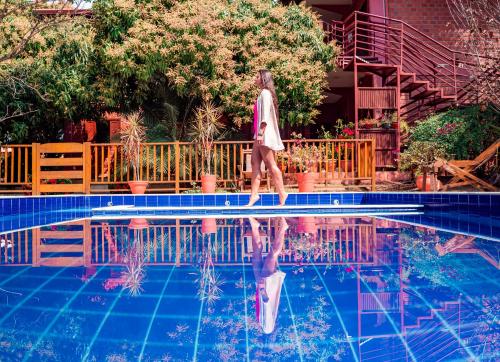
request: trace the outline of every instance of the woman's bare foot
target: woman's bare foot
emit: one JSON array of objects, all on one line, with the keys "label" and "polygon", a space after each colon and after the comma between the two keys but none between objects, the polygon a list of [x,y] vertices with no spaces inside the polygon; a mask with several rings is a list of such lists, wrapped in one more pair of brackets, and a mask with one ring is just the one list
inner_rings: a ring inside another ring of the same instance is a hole
[{"label": "woman's bare foot", "polygon": [[257,228],[257,230],[260,226],[260,223],[253,217],[248,217],[248,219],[250,223],[252,228]]},{"label": "woman's bare foot", "polygon": [[257,195],[251,195],[248,203],[247,206],[252,206],[261,198]]},{"label": "woman's bare foot", "polygon": [[286,193],[284,194],[279,196],[279,206],[284,206],[286,202],[287,196],[288,198],[288,194]]},{"label": "woman's bare foot", "polygon": [[289,227],[288,223],[287,222],[285,217],[280,217],[280,227],[279,225],[280,229],[281,230],[286,231]]}]

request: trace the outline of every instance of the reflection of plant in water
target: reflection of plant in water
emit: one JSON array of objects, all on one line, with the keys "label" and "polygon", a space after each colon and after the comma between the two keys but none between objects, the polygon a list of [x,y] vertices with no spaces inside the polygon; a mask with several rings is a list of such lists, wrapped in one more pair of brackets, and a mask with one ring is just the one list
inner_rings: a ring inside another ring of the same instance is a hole
[{"label": "reflection of plant in water", "polygon": [[480,344],[481,353],[482,355],[489,356],[494,355],[500,349],[500,333],[498,317],[500,314],[500,299],[498,294],[490,297],[484,295],[480,297],[475,297],[475,299],[480,299],[476,302],[483,308],[480,310],[474,309],[478,314],[474,320],[475,322],[473,332],[468,340],[471,340],[469,344],[474,345]]},{"label": "reflection of plant in water", "polygon": [[199,276],[195,281],[198,285],[198,291],[197,293],[200,300],[205,300],[209,306],[214,304],[213,303],[220,298],[222,291],[221,286],[224,282],[221,278],[220,274],[215,271],[213,260],[213,255],[217,254],[217,251],[212,242],[210,235],[206,235],[206,239],[208,240],[207,245],[203,247],[199,261]]},{"label": "reflection of plant in water", "polygon": [[131,246],[128,248],[124,257],[124,261],[127,269],[122,274],[125,278],[123,285],[123,289],[127,289],[132,296],[138,296],[142,291],[142,284],[145,274],[144,254],[142,248],[143,245],[139,237],[141,234],[141,230],[134,230],[135,236]]},{"label": "reflection of plant in water", "polygon": [[[440,256],[435,249],[435,245],[440,239],[439,233],[435,235],[428,235],[423,231],[408,228],[401,231],[399,239],[407,259],[402,274],[403,280],[408,279],[414,276],[420,279],[425,279],[437,286],[453,286],[457,281],[464,282],[470,280],[474,277],[466,271],[466,266],[460,260],[452,255],[448,255]],[[450,234],[445,235],[450,238]]]}]

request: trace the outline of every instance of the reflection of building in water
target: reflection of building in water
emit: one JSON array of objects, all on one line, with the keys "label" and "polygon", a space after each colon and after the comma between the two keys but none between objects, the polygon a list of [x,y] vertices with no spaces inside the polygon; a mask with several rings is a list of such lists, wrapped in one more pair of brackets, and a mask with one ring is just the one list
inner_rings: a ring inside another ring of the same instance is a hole
[{"label": "reflection of building in water", "polygon": [[[465,346],[475,344],[484,337],[474,335],[473,327],[477,322],[479,310],[470,303],[465,303],[457,292],[455,300],[444,300],[443,296],[451,293],[433,293],[434,300],[430,300],[429,295],[423,297],[418,287],[409,285],[410,282],[403,272],[407,262],[399,236],[400,231],[409,226],[389,222],[381,223],[377,226],[374,250],[374,263],[370,265],[361,265],[357,266],[358,276],[358,350],[360,361],[411,361],[414,357],[417,361],[426,360],[459,359],[467,356]],[[498,251],[497,247],[492,251],[486,251],[484,246],[472,237],[460,235],[453,237],[444,244],[436,243],[436,248],[440,256],[453,252],[479,254],[491,264],[498,268],[498,258],[492,262],[491,255]],[[408,350],[412,352],[401,356],[401,351]],[[426,298],[426,302],[421,298]]]}]

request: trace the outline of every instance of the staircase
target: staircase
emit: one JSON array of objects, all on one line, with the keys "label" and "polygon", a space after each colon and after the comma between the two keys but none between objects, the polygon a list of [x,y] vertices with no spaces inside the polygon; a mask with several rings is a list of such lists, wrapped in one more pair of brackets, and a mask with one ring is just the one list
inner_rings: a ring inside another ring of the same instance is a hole
[{"label": "staircase", "polygon": [[445,302],[441,308],[431,309],[430,314],[425,316],[418,316],[415,325],[408,325],[403,328],[406,335],[407,344],[418,361],[438,361],[445,357],[450,357],[450,351],[456,351],[461,347],[458,341],[449,329],[452,329],[456,335],[460,335],[461,314],[460,307],[460,302]]},{"label": "staircase", "polygon": [[410,123],[432,113],[453,106],[476,104],[484,99],[484,95],[479,94],[474,86],[480,80],[477,74],[478,65],[487,70],[482,72],[481,76],[500,80],[500,73],[497,65],[499,60],[461,52],[453,50],[440,43],[403,21],[361,12],[353,12],[344,22],[335,21],[324,26],[327,41],[335,40],[341,50],[337,63],[338,67],[347,72],[352,72],[354,79],[356,137],[367,138],[375,138],[377,142],[377,167],[394,167],[396,163],[395,153],[400,149],[399,127],[391,132],[373,132],[359,126],[358,120],[364,117],[371,118],[370,112],[385,110],[396,114],[398,121],[404,119]]},{"label": "staircase", "polygon": [[488,68],[481,76],[500,79],[500,73],[497,66],[498,60],[453,50],[440,43],[403,21],[361,12],[354,12],[343,22],[334,21],[331,25],[325,27],[328,40],[335,40],[342,50],[338,60],[338,66],[345,70],[354,70],[355,66],[360,66],[360,71],[373,73],[382,77],[384,87],[398,87],[401,99],[402,117],[410,121],[426,113],[450,106],[475,103],[481,100],[472,87],[472,77],[479,62]]}]

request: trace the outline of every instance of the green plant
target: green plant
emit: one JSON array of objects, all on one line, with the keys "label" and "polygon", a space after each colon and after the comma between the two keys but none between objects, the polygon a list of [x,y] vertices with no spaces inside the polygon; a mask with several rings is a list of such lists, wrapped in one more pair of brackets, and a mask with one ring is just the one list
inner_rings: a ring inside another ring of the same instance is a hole
[{"label": "green plant", "polygon": [[472,107],[452,109],[438,114],[432,115],[424,119],[417,122],[415,126],[411,131],[410,139],[412,142],[419,141],[429,141],[437,144],[444,149],[449,158],[454,159],[472,159],[478,155],[500,137],[500,115],[492,106],[470,106]]},{"label": "green plant", "polygon": [[303,138],[301,134],[297,134],[293,131],[292,136],[294,142],[290,150],[290,158],[291,162],[296,168],[298,172],[306,173],[307,172],[316,172],[316,167],[321,155],[320,149],[316,146],[305,142],[305,138]]},{"label": "green plant", "polygon": [[213,170],[212,166],[215,155],[213,151],[215,139],[221,135],[224,127],[221,121],[222,114],[221,109],[217,107],[211,102],[204,102],[195,112],[194,120],[192,126],[190,134],[194,142],[198,143],[200,147],[202,166],[202,171],[204,174],[211,175]]},{"label": "green plant", "polygon": [[385,112],[381,118],[380,121],[380,127],[386,129],[390,129],[394,123],[397,123],[397,113],[395,112]]},{"label": "green plant", "polygon": [[342,119],[338,118],[335,124],[335,138],[342,139],[350,139],[354,138],[355,134],[354,129],[354,123],[352,122],[346,122]]},{"label": "green plant", "polygon": [[318,137],[321,139],[333,139],[334,137],[333,133],[330,130],[326,130],[324,126],[322,125],[318,134]]},{"label": "green plant", "polygon": [[134,174],[134,178],[136,181],[140,181],[141,153],[141,143],[143,143],[145,139],[145,128],[142,123],[142,117],[141,112],[134,112],[125,117],[122,121],[121,134],[121,141],[123,146],[123,150],[127,163],[133,168]]},{"label": "green plant", "polygon": [[399,165],[401,170],[411,170],[419,174],[425,173],[431,170],[432,167],[437,158],[445,158],[445,151],[441,146],[433,142],[419,141],[411,143],[407,150],[406,150],[400,154],[400,163]]}]

